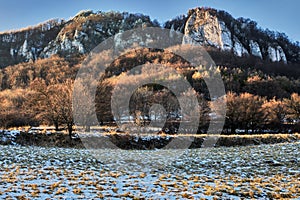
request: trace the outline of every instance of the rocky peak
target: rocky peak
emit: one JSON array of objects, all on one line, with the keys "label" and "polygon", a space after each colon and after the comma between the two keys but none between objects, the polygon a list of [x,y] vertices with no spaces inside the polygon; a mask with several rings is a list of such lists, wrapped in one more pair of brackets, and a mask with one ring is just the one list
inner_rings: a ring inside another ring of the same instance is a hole
[{"label": "rocky peak", "polygon": [[117,12],[98,12],[94,13],[91,11],[84,11],[77,14],[74,18],[67,22],[65,26],[61,30],[58,34],[56,38],[45,48],[42,55],[45,57],[48,57],[54,54],[60,54],[67,55],[75,53],[79,53],[83,54],[90,51],[97,45],[104,40],[121,32],[135,28],[140,27],[154,26],[154,24],[149,17],[141,14],[130,14],[126,12],[121,13]]},{"label": "rocky peak", "polygon": [[190,37],[192,41],[184,41],[184,43],[194,43],[201,44],[223,48],[222,33],[222,28],[220,23],[218,19],[215,15],[211,15],[209,11],[209,10],[196,9],[190,12],[189,11],[189,16],[187,19],[184,30],[184,34]]},{"label": "rocky peak", "polygon": [[213,9],[196,8],[189,11],[184,30],[184,35],[189,37],[185,37],[183,43],[189,43],[198,44],[215,47],[222,50],[233,51],[236,55],[240,56],[249,54],[249,51],[245,47],[234,34],[229,29],[226,24],[222,19],[218,17],[217,11]]},{"label": "rocky peak", "polygon": [[75,54],[84,54],[89,52],[97,45],[104,40],[121,32],[139,27],[158,26],[155,22],[151,21],[150,17],[142,14],[133,14],[125,12],[105,12],[81,11],[71,19],[67,21],[59,20],[51,20],[33,27],[31,27],[16,31],[0,33],[0,67],[4,67],[10,65],[37,59],[38,58],[42,58],[49,57],[55,54],[59,54],[63,56],[69,56]]},{"label": "rocky peak", "polygon": [[59,19],[53,19],[40,24],[36,26],[26,28],[14,31],[4,32],[0,33],[0,67],[1,67],[26,61],[33,60],[37,59],[42,51],[48,44],[52,40],[56,37],[57,34],[60,30],[64,23],[64,21]]},{"label": "rocky peak", "polygon": [[181,32],[187,37],[184,37],[183,43],[190,43],[202,45],[211,46],[224,51],[229,51],[238,56],[250,55],[258,57],[265,60],[269,60],[273,62],[300,62],[299,50],[299,46],[290,42],[285,36],[279,33],[275,33],[268,30],[263,30],[257,27],[257,23],[249,19],[240,18],[236,19],[226,12],[208,8],[195,8],[188,11],[188,15],[175,18],[175,19],[167,21],[164,25],[164,27],[176,30]]}]

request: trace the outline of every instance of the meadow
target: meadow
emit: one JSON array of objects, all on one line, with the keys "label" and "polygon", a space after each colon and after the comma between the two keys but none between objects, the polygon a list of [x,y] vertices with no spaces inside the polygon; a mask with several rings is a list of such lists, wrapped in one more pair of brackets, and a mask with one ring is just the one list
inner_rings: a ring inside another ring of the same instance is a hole
[{"label": "meadow", "polygon": [[121,167],[127,163],[118,162],[118,157],[128,155],[128,161],[132,155],[136,160],[143,155],[151,155],[146,150],[111,150],[101,149],[102,153],[111,159],[101,160],[94,157],[89,150],[85,149],[47,147],[41,147],[12,145],[0,146],[0,199],[108,199],[230,199],[252,198],[259,199],[300,198],[300,160],[299,155],[300,145],[299,141],[294,143],[268,144],[233,147],[202,148],[186,150],[184,154],[163,167],[150,167],[151,158],[143,163],[131,162],[132,165],[142,165],[138,170],[126,170]]}]

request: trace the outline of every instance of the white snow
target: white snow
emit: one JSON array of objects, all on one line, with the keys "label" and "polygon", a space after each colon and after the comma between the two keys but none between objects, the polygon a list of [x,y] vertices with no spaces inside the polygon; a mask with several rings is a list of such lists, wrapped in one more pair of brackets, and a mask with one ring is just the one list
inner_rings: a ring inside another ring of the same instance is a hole
[{"label": "white snow", "polygon": [[83,53],[81,54],[85,53],[85,49],[83,45],[80,41],[75,40],[73,41],[72,42],[72,46],[76,47],[78,49],[79,53]]},{"label": "white snow", "polygon": [[[300,160],[298,154],[300,147],[299,143],[267,145],[254,146],[187,150],[185,154],[173,161],[156,168],[151,168],[152,157],[156,151],[127,151],[103,149],[99,152],[104,160],[98,160],[93,157],[88,150],[80,149],[31,147],[11,146],[0,146],[0,199],[24,195],[27,198],[32,199],[35,191],[38,199],[59,199],[98,199],[102,194],[104,199],[118,199],[122,198],[129,199],[137,198],[172,199],[185,199],[188,195],[197,199],[203,198],[211,199],[215,196],[221,199],[239,199],[243,193],[245,198],[250,198],[246,191],[253,191],[254,198],[259,199],[269,198],[270,193],[286,193],[288,184],[298,186],[300,173],[298,164]],[[122,165],[140,166],[139,171],[130,171],[118,170],[116,166],[122,167]],[[291,198],[297,198],[300,192],[293,192]],[[171,152],[165,152],[166,161]],[[141,158],[147,155],[149,160]]]},{"label": "white snow", "polygon": [[4,34],[0,36],[1,37],[1,41],[4,42],[16,42],[17,37],[16,34],[10,33],[4,33]]},{"label": "white snow", "polygon": [[27,40],[26,38],[23,44],[20,48],[20,54],[25,56],[28,52],[28,47]]},{"label": "white snow", "polygon": [[74,48],[79,49],[77,50],[81,53],[85,53],[85,49],[82,43],[79,41],[75,39],[74,40],[70,40],[68,37],[64,36],[63,35],[62,40],[60,44],[60,49],[63,50],[68,51]]},{"label": "white snow", "polygon": [[15,49],[11,48],[10,51],[10,55],[13,57],[15,54]]}]

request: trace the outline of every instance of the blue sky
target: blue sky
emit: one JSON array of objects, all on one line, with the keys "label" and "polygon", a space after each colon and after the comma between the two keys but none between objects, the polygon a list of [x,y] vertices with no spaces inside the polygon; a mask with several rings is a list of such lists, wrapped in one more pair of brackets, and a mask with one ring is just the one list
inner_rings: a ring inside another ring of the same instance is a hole
[{"label": "blue sky", "polygon": [[49,1],[35,0],[2,0],[0,6],[0,31],[4,31],[26,27],[30,25],[34,25],[52,18],[61,18],[68,19],[73,16],[81,10],[91,9],[95,11],[101,10],[106,11],[112,10],[119,11],[125,11],[150,15],[152,19],[156,19],[160,22],[163,22],[178,15],[187,13],[188,9],[202,6],[215,8],[221,10],[225,10],[235,17],[243,17],[251,19],[258,22],[259,26],[273,30],[286,33],[292,41],[300,41],[300,29],[299,22],[300,16],[299,12],[300,4],[300,0],[289,0],[285,1],[279,0],[53,0]]}]

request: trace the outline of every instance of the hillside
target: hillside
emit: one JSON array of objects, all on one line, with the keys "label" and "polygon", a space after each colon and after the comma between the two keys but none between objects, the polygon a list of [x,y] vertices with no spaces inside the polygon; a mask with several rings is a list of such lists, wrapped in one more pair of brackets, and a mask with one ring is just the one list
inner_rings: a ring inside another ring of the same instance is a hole
[{"label": "hillside", "polygon": [[18,31],[0,33],[0,67],[4,67],[10,65],[22,62],[34,61],[39,58],[46,58],[56,54],[66,57],[78,54],[84,54],[89,52],[101,42],[117,33],[139,27],[158,26],[158,24],[150,20],[150,18],[141,14],[136,14],[112,12],[105,13],[100,11],[95,13],[91,11],[83,11],[78,13],[75,17],[67,21],[59,20],[51,20],[33,27],[26,28]]},{"label": "hillside", "polygon": [[40,57],[41,52],[45,49],[49,42],[55,39],[57,35],[64,25],[64,21],[60,20],[50,20],[46,22],[33,27],[30,27],[15,31],[9,32],[0,33],[0,67],[4,67],[10,65],[17,64],[21,62],[26,62],[30,60],[35,60]]},{"label": "hillside", "polygon": [[[260,29],[256,23],[247,19],[235,19],[225,12],[212,9],[196,8],[190,10],[187,16],[181,16],[167,22],[162,26],[170,29],[170,35],[174,29],[191,38],[183,37],[182,43],[189,44],[203,45],[213,59],[224,83],[227,96],[227,114],[224,129],[224,133],[235,133],[239,130],[258,132],[265,130],[272,132],[300,131],[299,107],[300,103],[300,70],[299,45],[293,43],[283,34]],[[81,63],[92,49],[106,39],[119,33],[135,28],[159,26],[157,22],[142,14],[136,14],[113,12],[102,12],[82,11],[68,21],[58,20],[52,20],[34,27],[8,33],[1,33],[0,38],[4,41],[0,45],[0,84],[1,88],[0,97],[0,124],[3,128],[25,125],[37,125],[41,124],[52,125],[58,130],[60,126],[67,127],[71,136],[72,128],[74,124],[72,105],[72,95],[73,83]],[[129,75],[126,79],[123,75],[138,65],[153,63],[166,65],[164,69],[167,75],[173,68],[185,78],[193,89],[196,94],[180,91],[185,95],[195,96],[199,104],[199,113],[201,117],[200,125],[192,130],[199,133],[206,132],[211,118],[211,109],[218,110],[217,106],[213,107],[212,102],[205,80],[209,75],[203,66],[193,66],[181,57],[173,53],[158,49],[149,49],[143,48],[130,51],[114,60],[106,69],[106,73],[97,84],[97,90],[91,108],[86,107],[87,112],[95,110],[99,124],[114,123],[111,108],[111,101],[113,89],[122,76],[122,84],[127,88],[132,86],[136,83]],[[124,116],[139,120],[135,123],[147,125],[150,118],[149,113],[153,104],[165,105],[167,118],[163,131],[167,133],[176,133],[182,114],[176,98],[169,89],[157,84],[146,84],[137,89],[130,100],[130,116]],[[179,76],[169,76],[163,78],[167,81],[175,82],[179,80]],[[158,74],[146,70],[145,73],[154,76]],[[86,89],[80,85],[80,93],[84,94]],[[99,125],[94,123],[86,125],[87,131],[91,125]],[[192,116],[195,110],[184,115]],[[140,80],[145,80],[145,76],[139,76]],[[126,95],[126,90],[120,93]],[[185,54],[190,53],[187,48]],[[88,98],[84,101],[92,101]]]}]

